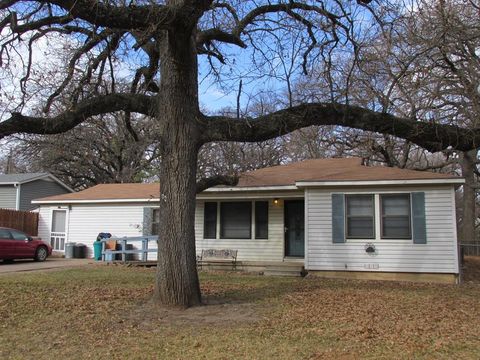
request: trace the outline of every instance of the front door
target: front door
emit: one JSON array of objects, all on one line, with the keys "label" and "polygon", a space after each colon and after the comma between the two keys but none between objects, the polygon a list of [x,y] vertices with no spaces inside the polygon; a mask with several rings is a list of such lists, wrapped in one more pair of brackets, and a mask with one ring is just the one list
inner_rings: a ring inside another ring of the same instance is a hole
[{"label": "front door", "polygon": [[304,233],[305,221],[304,200],[286,200],[284,203],[285,245],[285,256],[290,257],[304,257]]},{"label": "front door", "polygon": [[50,239],[51,245],[53,249],[59,251],[65,251],[66,227],[67,210],[52,210],[52,219]]}]

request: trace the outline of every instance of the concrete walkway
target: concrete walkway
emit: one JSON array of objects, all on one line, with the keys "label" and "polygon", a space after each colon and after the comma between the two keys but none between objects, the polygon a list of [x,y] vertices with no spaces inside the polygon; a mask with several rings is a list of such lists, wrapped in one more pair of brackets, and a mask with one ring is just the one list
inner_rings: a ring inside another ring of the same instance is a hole
[{"label": "concrete walkway", "polygon": [[12,263],[6,263],[0,260],[0,274],[35,271],[40,271],[56,269],[76,268],[78,267],[91,266],[96,262],[92,259],[74,259],[54,258],[52,257],[43,262],[36,262],[32,260],[28,259],[24,260],[16,260]]}]

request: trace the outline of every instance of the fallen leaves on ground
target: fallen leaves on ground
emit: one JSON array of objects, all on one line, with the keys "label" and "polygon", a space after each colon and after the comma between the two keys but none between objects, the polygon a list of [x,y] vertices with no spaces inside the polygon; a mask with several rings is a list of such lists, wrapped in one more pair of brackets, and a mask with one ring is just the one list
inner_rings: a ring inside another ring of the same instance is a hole
[{"label": "fallen leaves on ground", "polygon": [[[204,298],[209,305],[185,310],[159,308],[151,301],[155,270],[117,267],[96,267],[86,270],[73,270],[5,276],[0,278],[0,354],[1,358],[70,359],[82,358],[177,359],[347,359],[370,358],[480,358],[480,283],[473,270],[468,283],[462,286],[311,278],[274,278],[232,273],[201,273],[201,281]],[[480,269],[480,261],[466,264],[471,269]]]}]

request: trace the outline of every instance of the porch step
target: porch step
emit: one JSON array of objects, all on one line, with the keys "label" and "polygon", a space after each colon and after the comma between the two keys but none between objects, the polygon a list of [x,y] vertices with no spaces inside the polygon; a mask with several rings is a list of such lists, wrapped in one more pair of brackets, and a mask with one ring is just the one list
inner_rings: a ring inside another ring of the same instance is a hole
[{"label": "porch step", "polygon": [[266,276],[279,276],[300,277],[305,276],[304,266],[293,266],[289,264],[290,265],[282,266],[267,266],[263,273]]}]

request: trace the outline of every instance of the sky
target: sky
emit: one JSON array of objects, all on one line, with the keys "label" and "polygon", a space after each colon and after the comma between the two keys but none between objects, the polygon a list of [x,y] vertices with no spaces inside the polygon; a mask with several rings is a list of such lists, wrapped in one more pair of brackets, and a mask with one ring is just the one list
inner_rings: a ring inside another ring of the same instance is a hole
[{"label": "sky", "polygon": [[[201,108],[210,113],[214,113],[226,107],[236,109],[238,87],[241,77],[243,83],[240,106],[244,109],[262,93],[274,92],[283,96],[286,90],[284,61],[299,49],[306,47],[305,39],[294,38],[295,31],[279,33],[278,38],[272,37],[264,38],[260,35],[256,40],[259,47],[255,49],[250,45],[246,50],[233,46],[222,46],[222,51],[226,56],[227,65],[221,65],[222,83],[211,75],[206,75],[211,70],[206,56],[199,56],[199,95]],[[34,81],[29,83],[30,103],[19,110],[28,113],[38,109],[41,98],[54,91],[51,81],[60,83],[64,74],[63,69],[66,65],[68,59],[60,57],[63,51],[74,47],[66,41],[54,36],[49,36],[36,43],[33,49],[34,66],[32,70]],[[0,71],[0,120],[9,117],[9,111],[18,110],[19,102],[19,80],[25,70],[25,60],[29,51],[24,44],[15,44],[15,53],[12,52],[13,60],[10,68],[15,71],[9,72],[3,65]],[[135,69],[140,65],[145,63],[140,51],[130,51],[116,64],[116,74],[127,79],[131,79]],[[285,17],[280,13],[272,25],[268,23],[262,24],[267,28],[271,26],[280,26]],[[298,59],[294,64],[296,76],[300,73],[299,66],[302,58],[296,53]],[[248,6],[249,2],[239,2],[237,6],[247,12],[251,10]],[[78,69],[84,67],[87,60],[77,64]],[[213,59],[214,66],[221,66],[217,59]],[[74,45],[79,45],[81,38],[73,41]],[[5,36],[8,29],[4,29],[0,36]],[[100,49],[94,49],[93,54],[99,53]]]}]

